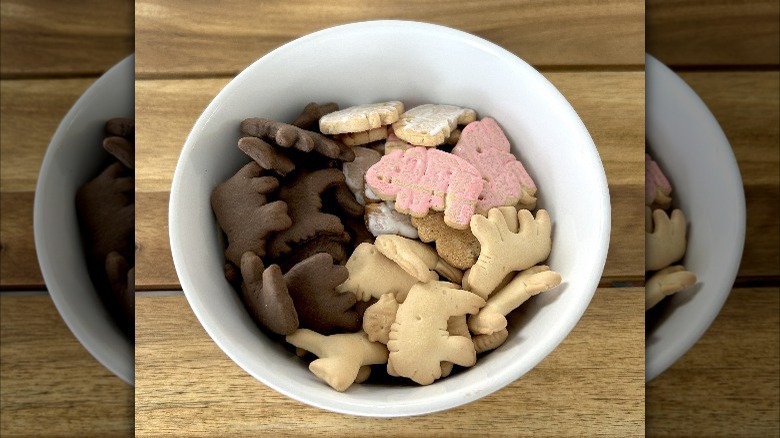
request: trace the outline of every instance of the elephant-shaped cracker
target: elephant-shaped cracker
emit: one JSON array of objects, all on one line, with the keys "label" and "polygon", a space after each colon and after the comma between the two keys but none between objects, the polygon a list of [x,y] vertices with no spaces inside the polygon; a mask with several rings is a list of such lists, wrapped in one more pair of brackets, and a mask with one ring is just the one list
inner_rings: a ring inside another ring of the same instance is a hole
[{"label": "elephant-shaped cracker", "polygon": [[274,177],[261,175],[262,170],[256,162],[250,162],[244,166],[233,176],[215,188],[211,196],[211,204],[219,224],[227,236],[228,246],[225,252],[226,258],[236,266],[240,265],[242,255],[249,250],[262,258],[266,253],[266,240],[272,233],[287,229],[292,225],[287,204],[282,201],[268,202],[268,196],[278,188],[280,182]]},{"label": "elephant-shaped cracker", "polygon": [[452,154],[432,148],[414,147],[404,151],[397,150],[384,156],[366,172],[366,183],[373,192],[384,200],[395,200],[395,209],[415,217],[425,216],[429,210],[444,211],[445,224],[461,230],[467,228],[478,198],[483,188],[483,180],[478,170],[465,160]]},{"label": "elephant-shaped cracker", "polygon": [[526,269],[546,259],[551,251],[551,222],[547,210],[539,209],[535,218],[529,210],[521,209],[514,215],[507,215],[503,213],[509,209],[490,209],[487,218],[476,214],[471,220],[471,230],[480,242],[481,250],[478,260],[471,269],[468,278],[471,291],[486,299],[508,273]]},{"label": "elephant-shaped cracker", "polygon": [[496,121],[490,117],[486,117],[479,121],[469,123],[463,130],[457,145],[453,148],[452,153],[463,158],[479,170],[484,180],[484,186],[476,205],[476,212],[485,215],[492,207],[511,206],[520,202],[527,206],[535,206],[536,200],[535,196],[537,188],[522,164],[510,151],[510,142]]},{"label": "elephant-shaped cracker", "polygon": [[336,390],[342,392],[349,388],[355,382],[364,380],[369,376],[365,366],[387,363],[388,352],[384,344],[369,341],[365,332],[338,334],[328,336],[306,329],[299,329],[285,338],[287,342],[297,347],[313,353],[319,358],[310,363],[309,370]]},{"label": "elephant-shaped cracker", "polygon": [[432,281],[428,283],[419,283],[412,287],[403,303],[399,306],[396,316],[396,321],[392,324],[387,347],[390,352],[387,369],[389,374],[410,378],[419,384],[426,385],[441,377],[442,373],[441,361],[447,361],[463,366],[473,366],[476,360],[476,355],[473,343],[469,338],[462,336],[451,336],[448,330],[448,321],[451,316],[473,314],[485,305],[485,301],[477,295],[459,289],[452,283]]},{"label": "elephant-shaped cracker", "polygon": [[671,295],[691,286],[696,283],[696,275],[688,271],[681,265],[673,265],[660,270],[653,275],[646,283],[646,310],[650,309],[667,296]]},{"label": "elephant-shaped cracker", "polygon": [[686,249],[686,222],[685,217],[682,211],[678,209],[673,210],[670,216],[663,210],[657,209],[652,212],[653,229],[649,232],[646,231],[645,236],[646,253],[645,264],[646,271],[652,271],[664,268],[679,260],[684,256]]},{"label": "elephant-shaped cracker", "polygon": [[541,265],[532,267],[517,274],[508,284],[488,298],[485,306],[476,314],[469,317],[468,324],[473,334],[489,335],[506,328],[507,324],[506,315],[533,296],[557,286],[561,281],[561,276],[556,272],[550,270],[548,266]]}]

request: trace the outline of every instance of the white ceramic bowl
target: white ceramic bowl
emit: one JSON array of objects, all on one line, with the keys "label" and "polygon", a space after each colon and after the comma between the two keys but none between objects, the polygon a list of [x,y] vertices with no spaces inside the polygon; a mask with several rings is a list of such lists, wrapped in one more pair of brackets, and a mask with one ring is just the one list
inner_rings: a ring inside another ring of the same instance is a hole
[{"label": "white ceramic bowl", "polygon": [[39,264],[49,293],[60,315],[81,344],[104,366],[124,381],[134,384],[134,344],[124,336],[103,305],[88,274],[84,252],[81,242],[75,204],[75,194],[79,187],[96,175],[108,155],[101,146],[105,122],[111,117],[134,117],[134,57],[131,55],[111,68],[86,90],[62,120],[47,149],[37,181],[34,204],[34,235]]},{"label": "white ceramic bowl", "polygon": [[[472,401],[499,389],[526,373],[552,351],[576,324],[592,298],[604,266],[610,231],[610,205],[606,179],[598,153],[583,123],[563,96],[540,74],[510,52],[467,33],[435,25],[412,22],[380,21],[343,25],[304,36],[269,53],[244,70],[220,92],[197,121],[182,150],[173,181],[169,213],[171,246],[176,270],[189,303],[205,329],[226,354],[251,375],[280,392],[308,404],[343,413],[382,417],[414,415],[446,409]],[[495,116],[513,142],[514,152],[519,155],[540,189],[539,206],[547,208],[553,220],[553,246],[549,264],[563,276],[563,285],[530,301],[510,319],[510,338],[501,348],[480,359],[474,367],[425,387],[368,385],[355,385],[343,393],[336,392],[312,375],[302,361],[265,336],[252,321],[239,298],[223,277],[223,241],[209,202],[211,190],[249,160],[236,146],[241,119],[254,116],[290,121],[306,103],[336,101],[342,106],[393,99],[402,100],[408,107],[426,102],[456,104],[474,108],[479,114]]]},{"label": "white ceramic bowl", "polygon": [[677,75],[649,54],[646,58],[646,138],[650,152],[673,184],[673,206],[682,209],[688,222],[688,245],[682,264],[697,275],[697,284],[664,300],[648,312],[646,330],[646,380],[650,381],[668,368],[692,347],[704,333],[718,314],[729,294],[739,267],[744,243],[745,225],[745,202],[741,176],[730,145],[717,121],[694,91]]}]

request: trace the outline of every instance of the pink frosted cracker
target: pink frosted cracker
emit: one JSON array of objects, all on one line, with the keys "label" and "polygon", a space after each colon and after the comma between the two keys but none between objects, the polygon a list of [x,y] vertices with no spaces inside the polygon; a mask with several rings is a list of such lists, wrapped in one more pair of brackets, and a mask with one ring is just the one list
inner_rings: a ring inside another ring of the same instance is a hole
[{"label": "pink frosted cracker", "polygon": [[646,153],[645,162],[646,185],[645,186],[646,192],[645,205],[651,205],[654,203],[658,204],[661,208],[668,208],[671,203],[671,196],[672,188],[670,183],[658,165],[649,154]]},{"label": "pink frosted cracker", "polygon": [[494,118],[486,117],[479,121],[469,123],[463,130],[457,144],[452,153],[464,159],[477,168],[485,181],[484,186],[476,205],[476,213],[485,214],[492,208],[502,206],[512,206],[520,202],[527,205],[535,203],[536,185],[525,170],[522,164],[510,151],[510,142]]},{"label": "pink frosted cracker", "polygon": [[445,223],[454,228],[463,229],[468,227],[479,195],[483,188],[482,177],[476,168],[460,157],[436,149],[423,147],[411,147],[405,151],[397,150],[386,155],[366,172],[366,182],[374,193],[385,200],[395,200],[395,209],[415,217],[422,217],[428,214],[428,210],[444,211]]}]

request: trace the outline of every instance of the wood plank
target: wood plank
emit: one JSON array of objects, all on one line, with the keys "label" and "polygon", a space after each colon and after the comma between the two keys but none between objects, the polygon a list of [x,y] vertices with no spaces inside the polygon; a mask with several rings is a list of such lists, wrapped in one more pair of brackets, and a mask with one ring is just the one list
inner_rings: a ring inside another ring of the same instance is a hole
[{"label": "wood plank", "polygon": [[780,120],[780,71],[771,72],[682,72],[678,73],[703,100],[720,124],[731,145],[746,183],[757,186],[764,185],[777,185],[780,181],[780,132],[777,127]]},{"label": "wood plank", "polygon": [[169,191],[178,158],[185,141],[196,121],[211,101],[232,78],[160,80],[136,80],[136,109],[136,188],[137,192]]},{"label": "wood plank", "polygon": [[644,368],[643,293],[641,288],[628,289],[599,289],[583,318],[562,344],[533,370],[504,389],[461,408],[421,417],[381,420],[333,414],[289,399],[259,383],[232,362],[208,336],[192,313],[184,297],[139,297],[137,301],[136,366],[136,436],[200,436],[216,433],[233,436],[283,435],[356,436],[463,435],[488,432],[497,435],[588,436],[595,434],[610,436],[642,436],[644,432]]},{"label": "wood plank", "polygon": [[2,214],[2,221],[0,221],[0,256],[0,289],[41,289],[45,287],[42,275],[38,264],[33,231],[33,214],[34,192],[18,192],[12,193],[0,192],[0,210]]},{"label": "wood plank", "polygon": [[2,157],[0,164],[0,191],[34,191],[40,166],[49,143],[61,120],[80,96],[95,80],[94,78],[84,79],[27,80],[0,80],[0,150]]},{"label": "wood plank", "polygon": [[0,77],[48,77],[70,75],[99,75],[133,52],[134,44],[133,0],[91,0],[72,3],[50,0],[2,0],[0,12],[1,36]]},{"label": "wood plank", "polygon": [[96,361],[80,344],[65,325],[48,295],[30,296],[11,296],[0,294],[0,409],[0,435],[8,436],[133,436],[133,388],[112,374]]},{"label": "wood plank", "polygon": [[647,34],[646,38],[647,52],[666,63],[677,66],[689,66],[714,65],[730,67],[737,65],[780,65],[780,4],[775,0],[747,0],[738,2],[727,0],[648,0],[646,7]]},{"label": "wood plank", "polygon": [[648,436],[661,437],[703,436],[714,437],[762,437],[777,436],[780,431],[780,376],[778,372],[780,364],[780,287],[760,289],[734,289],[721,312],[707,332],[691,350],[663,374],[648,384],[646,396]]},{"label": "wood plank", "polygon": [[376,7],[348,0],[338,0],[325,3],[312,0],[291,1],[277,0],[259,3],[250,1],[234,2],[230,8],[210,2],[182,2],[147,0],[136,2],[137,44],[137,72],[142,78],[226,74],[233,75],[278,46],[303,35],[336,25],[366,20],[393,19],[425,21],[448,26],[475,34],[506,48],[534,65],[565,66],[644,65],[644,2],[633,0],[610,0],[606,2],[570,1],[540,3],[529,0],[493,0],[478,3],[462,0],[448,3],[444,8],[438,3],[407,0],[385,3]]},{"label": "wood plank", "polygon": [[780,200],[780,132],[778,128],[780,121],[780,72],[691,72],[681,73],[681,77],[697,92],[719,122],[731,145],[739,165],[745,190],[747,213],[747,231],[742,263],[738,276],[780,276]]},{"label": "wood plank", "polygon": [[168,212],[169,192],[137,192],[136,197],[136,211],[144,213],[136,215],[136,237],[135,272],[136,290],[158,290],[181,289],[173,262],[168,235]]}]

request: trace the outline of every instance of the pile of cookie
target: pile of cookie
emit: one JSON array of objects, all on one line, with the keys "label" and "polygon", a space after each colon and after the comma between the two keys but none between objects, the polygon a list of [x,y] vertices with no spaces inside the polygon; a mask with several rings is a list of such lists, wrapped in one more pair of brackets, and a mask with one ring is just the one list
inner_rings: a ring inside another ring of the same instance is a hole
[{"label": "pile of cookie", "polygon": [[134,338],[134,255],[135,251],[134,230],[134,191],[135,187],[134,172],[134,118],[112,118],[105,123],[102,147],[111,155],[98,175],[81,186],[77,191],[75,201],[78,221],[85,250],[89,274],[105,306],[128,338]]},{"label": "pile of cookie", "polygon": [[478,121],[475,110],[452,105],[424,104],[407,110],[399,100],[339,108],[336,104],[309,103],[290,124],[261,118],[244,119],[238,145],[252,160],[214,190],[210,202],[227,241],[225,276],[234,286],[255,322],[273,336],[280,335],[303,357],[316,355],[308,369],[339,392],[370,377],[371,365],[385,364],[387,375],[404,377],[424,386],[451,373],[454,365],[473,367],[478,355],[501,346],[508,337],[506,316],[532,296],[560,285],[561,276],[543,264],[551,250],[551,220],[545,209],[536,210],[536,186],[518,159],[510,152],[510,143],[497,121],[487,116]]},{"label": "pile of cookie", "polygon": [[645,161],[646,187],[645,202],[645,220],[646,230],[645,235],[646,249],[645,253],[646,283],[646,311],[667,297],[695,284],[697,275],[686,270],[684,266],[676,263],[684,257],[687,245],[686,234],[687,222],[681,209],[672,209],[671,184],[654,159],[646,152]]}]

